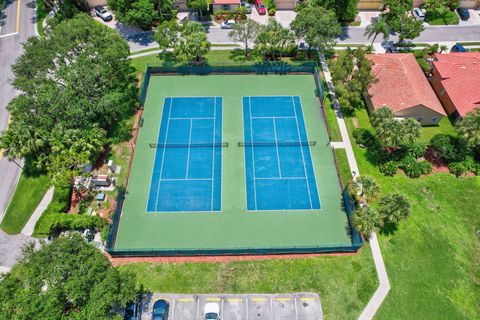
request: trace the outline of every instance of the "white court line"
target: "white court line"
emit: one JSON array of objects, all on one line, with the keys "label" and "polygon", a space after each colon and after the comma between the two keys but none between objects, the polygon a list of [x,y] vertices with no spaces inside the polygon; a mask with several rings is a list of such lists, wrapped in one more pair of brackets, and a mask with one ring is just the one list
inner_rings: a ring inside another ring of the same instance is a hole
[{"label": "white court line", "polygon": [[213,117],[173,117],[169,119],[172,120],[190,120],[188,119],[193,120],[211,120],[215,118]]},{"label": "white court line", "polygon": [[249,97],[249,106],[248,104],[249,110],[250,132],[250,136],[252,155],[252,166],[253,174],[254,194],[254,198],[255,210],[257,210],[257,204],[256,189],[255,163],[255,159],[253,145],[253,126],[252,119],[251,114],[252,116],[251,105],[251,97]]},{"label": "white court line", "polygon": [[304,177],[280,177],[262,178],[257,178],[256,176],[255,180],[305,180],[308,178]]},{"label": "white court line", "polygon": [[279,172],[279,176],[281,179],[282,175],[280,161],[279,150],[278,145],[278,141],[276,129],[275,118],[272,119],[273,123],[273,127],[275,143],[276,151],[277,163]]},{"label": "white court line", "polygon": [[[159,177],[159,181],[157,189],[155,206],[155,210],[158,211],[158,198],[162,178],[163,167],[165,154],[166,152],[166,148],[163,148],[160,172]],[[165,144],[168,137],[169,128],[171,111],[172,110],[173,98],[170,98],[170,103],[168,116],[167,123],[167,127],[166,129],[165,140],[164,142]]]},{"label": "white court line", "polygon": [[163,181],[210,181],[213,179],[209,178],[166,178],[162,179],[159,180]]},{"label": "white court line", "polygon": [[[215,164],[215,147],[212,147],[212,164],[211,191],[211,209],[213,212],[214,200],[214,184]],[[217,97],[214,97],[214,109],[213,126],[212,141],[213,145],[215,145],[216,133],[216,101]]]},{"label": "white court line", "polygon": [[295,119],[295,117],[293,116],[252,116],[252,119],[269,119],[273,118],[273,119],[277,118],[282,119]]},{"label": "white court line", "polygon": [[[302,159],[304,170],[305,177],[307,177],[306,181],[307,183],[308,194],[310,203],[310,209],[313,209],[310,186],[309,184],[308,177],[303,149],[303,146],[301,146],[301,151]],[[296,110],[296,105],[295,103],[294,98],[292,95],[292,100],[295,116],[296,120],[297,134],[300,142],[301,140],[302,142],[299,128],[297,113]]]},{"label": "white court line", "polygon": [[190,119],[189,137],[189,138],[187,154],[186,172],[186,179],[188,179],[189,165],[189,161],[191,146],[191,139],[192,133],[193,121],[194,120]]}]

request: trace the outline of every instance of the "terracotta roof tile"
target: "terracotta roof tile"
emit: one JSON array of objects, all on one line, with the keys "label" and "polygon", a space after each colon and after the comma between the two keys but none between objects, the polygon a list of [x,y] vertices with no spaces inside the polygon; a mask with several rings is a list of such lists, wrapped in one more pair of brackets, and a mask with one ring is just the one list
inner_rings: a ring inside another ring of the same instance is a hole
[{"label": "terracotta roof tile", "polygon": [[375,109],[385,106],[391,107],[394,113],[403,110],[416,106],[421,105],[433,110],[442,115],[446,114],[441,104],[420,67],[415,59],[414,55],[410,53],[400,53],[398,54],[375,54],[367,55],[367,58],[373,62],[372,73],[377,77],[378,82],[371,85],[368,90],[371,97],[372,104]]},{"label": "terracotta roof tile", "polygon": [[441,79],[442,85],[455,106],[459,114],[463,117],[469,112],[476,108],[480,108],[480,52],[466,52],[462,53],[436,54],[435,57],[434,65]]}]

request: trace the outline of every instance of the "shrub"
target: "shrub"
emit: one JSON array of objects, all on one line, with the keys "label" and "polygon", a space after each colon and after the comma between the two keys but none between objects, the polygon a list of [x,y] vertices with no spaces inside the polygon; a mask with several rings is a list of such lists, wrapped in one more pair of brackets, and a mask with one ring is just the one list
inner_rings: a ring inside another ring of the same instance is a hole
[{"label": "shrub", "polygon": [[417,61],[419,65],[424,73],[424,74],[428,75],[430,72],[430,67],[428,63],[422,58],[417,59]]},{"label": "shrub", "polygon": [[463,162],[453,162],[448,165],[448,167],[451,173],[458,177],[462,175],[467,172],[467,170]]},{"label": "shrub", "polygon": [[404,155],[406,156],[410,156],[414,158],[418,158],[422,157],[425,153],[425,151],[426,147],[422,144],[418,143],[415,143],[411,144],[403,146],[403,148],[405,151]]},{"label": "shrub", "polygon": [[465,160],[463,161],[464,167],[465,165],[466,172],[473,172],[476,170],[477,164],[472,156],[467,156]]},{"label": "shrub", "polygon": [[373,147],[375,144],[375,137],[371,132],[370,130],[363,128],[355,128],[353,131],[353,136],[357,144],[361,144],[366,146],[369,147]]},{"label": "shrub", "polygon": [[431,173],[432,169],[432,168],[431,164],[427,161],[417,161],[416,158],[410,156],[406,156],[402,161],[400,166],[407,176],[411,178],[417,178],[421,176],[422,175]]},{"label": "shrub", "polygon": [[388,161],[388,162],[381,164],[379,168],[380,172],[387,176],[392,176],[396,174],[398,170],[398,164],[394,161]]},{"label": "shrub", "polygon": [[436,156],[446,161],[447,163],[464,161],[468,156],[472,154],[472,150],[464,143],[461,142],[458,138],[451,136],[443,134],[438,134],[433,137],[430,141],[430,145],[435,151]]}]

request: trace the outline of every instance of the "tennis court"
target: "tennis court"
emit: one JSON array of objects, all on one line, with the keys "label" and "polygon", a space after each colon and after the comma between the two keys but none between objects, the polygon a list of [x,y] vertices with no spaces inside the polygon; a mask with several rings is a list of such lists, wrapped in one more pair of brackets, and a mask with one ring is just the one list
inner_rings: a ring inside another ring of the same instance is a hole
[{"label": "tennis court", "polygon": [[150,148],[156,148],[155,157],[151,179],[147,208],[147,212],[188,211],[221,211],[221,201],[222,115],[222,97],[166,97],[164,103],[161,124],[156,144],[150,144]]},{"label": "tennis court", "polygon": [[315,143],[309,142],[305,128],[300,97],[296,96],[248,96],[243,99],[246,177],[247,181],[247,210],[305,210],[320,209],[320,204],[309,146]]}]

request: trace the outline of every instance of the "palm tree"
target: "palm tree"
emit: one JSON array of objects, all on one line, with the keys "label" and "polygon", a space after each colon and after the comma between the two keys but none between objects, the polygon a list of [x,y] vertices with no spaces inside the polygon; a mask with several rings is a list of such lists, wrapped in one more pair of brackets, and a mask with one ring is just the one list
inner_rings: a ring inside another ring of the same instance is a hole
[{"label": "palm tree", "polygon": [[396,224],[403,220],[407,218],[411,211],[411,206],[407,198],[403,195],[396,193],[391,193],[380,199],[379,204],[378,210],[380,214],[383,218],[385,222]]},{"label": "palm tree", "polygon": [[376,181],[373,177],[369,176],[360,176],[354,181],[353,186],[355,194],[359,197],[367,201],[372,201],[376,199],[381,193],[380,188]]},{"label": "palm tree", "polygon": [[416,119],[412,118],[408,118],[402,121],[402,130],[401,135],[403,138],[404,142],[411,144],[413,143],[420,137],[421,133],[421,128],[422,128],[420,124]]},{"label": "palm tree", "polygon": [[480,109],[475,109],[474,111],[470,112],[458,123],[456,128],[458,134],[468,145],[472,146],[476,146],[480,145]]},{"label": "palm tree", "polygon": [[391,29],[386,20],[381,16],[378,17],[372,20],[372,23],[366,27],[365,33],[364,33],[368,38],[369,40],[373,35],[373,38],[371,44],[372,44],[372,46],[380,32],[383,36],[384,40],[388,40],[390,35]]},{"label": "palm tree", "polygon": [[353,212],[352,218],[351,222],[353,227],[367,239],[369,239],[372,233],[378,228],[382,227],[383,223],[382,217],[377,210],[369,207],[364,207]]}]

